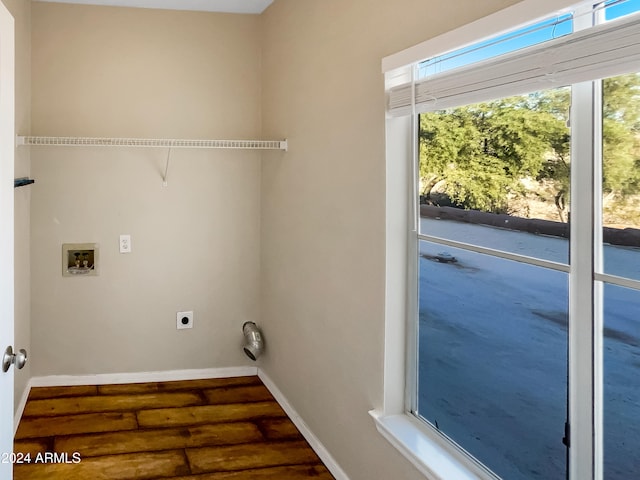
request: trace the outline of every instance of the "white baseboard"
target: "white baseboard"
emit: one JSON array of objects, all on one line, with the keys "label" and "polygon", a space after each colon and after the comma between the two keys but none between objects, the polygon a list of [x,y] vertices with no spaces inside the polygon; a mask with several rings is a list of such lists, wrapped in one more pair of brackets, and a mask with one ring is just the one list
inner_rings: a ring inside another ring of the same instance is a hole
[{"label": "white baseboard", "polygon": [[313,433],[305,422],[287,400],[283,393],[277,387],[273,381],[260,369],[258,375],[262,381],[288,416],[298,429],[309,444],[319,457],[336,480],[349,480],[349,478],[321,442]]},{"label": "white baseboard", "polygon": [[31,385],[31,378],[27,383],[21,397],[16,409],[15,408],[14,421],[14,433],[13,431],[14,438],[16,433],[25,408],[32,384]]},{"label": "white baseboard", "polygon": [[90,385],[119,384],[151,382],[190,380],[213,378],[220,378],[258,375],[258,367],[246,366],[240,367],[225,367],[221,368],[142,372],[119,373],[84,375],[58,375],[34,377],[30,380],[30,387],[44,387]]}]

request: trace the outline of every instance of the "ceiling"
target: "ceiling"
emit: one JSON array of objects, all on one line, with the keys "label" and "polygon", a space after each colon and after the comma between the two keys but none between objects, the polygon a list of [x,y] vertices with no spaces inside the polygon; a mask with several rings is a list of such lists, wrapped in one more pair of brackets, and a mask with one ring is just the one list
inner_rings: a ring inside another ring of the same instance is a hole
[{"label": "ceiling", "polygon": [[39,1],[96,5],[118,6],[127,7],[187,10],[234,13],[257,14],[261,13],[271,4],[273,0],[33,0]]}]

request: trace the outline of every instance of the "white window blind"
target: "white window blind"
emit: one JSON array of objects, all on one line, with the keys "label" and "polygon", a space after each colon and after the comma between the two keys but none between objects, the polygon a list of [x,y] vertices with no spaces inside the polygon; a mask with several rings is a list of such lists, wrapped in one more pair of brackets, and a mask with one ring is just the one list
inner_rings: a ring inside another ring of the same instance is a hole
[{"label": "white window blind", "polygon": [[413,111],[413,101],[415,101],[415,112],[419,113],[438,110],[551,88],[640,70],[640,14],[635,14],[534,46],[487,60],[437,74],[416,81],[402,84],[387,91],[387,113],[392,116],[410,115]]}]

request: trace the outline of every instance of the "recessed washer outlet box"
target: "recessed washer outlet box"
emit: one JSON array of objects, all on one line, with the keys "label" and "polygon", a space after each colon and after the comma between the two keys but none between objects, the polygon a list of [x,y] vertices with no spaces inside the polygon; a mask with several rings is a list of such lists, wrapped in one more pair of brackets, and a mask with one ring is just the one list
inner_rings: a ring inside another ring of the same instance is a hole
[{"label": "recessed washer outlet box", "polygon": [[66,277],[72,277],[95,276],[99,274],[99,245],[96,243],[66,243],[62,245],[62,275]]},{"label": "recessed washer outlet box", "polygon": [[184,311],[180,312],[177,312],[176,317],[176,323],[177,329],[188,329],[193,328],[193,323],[194,315],[193,311]]}]

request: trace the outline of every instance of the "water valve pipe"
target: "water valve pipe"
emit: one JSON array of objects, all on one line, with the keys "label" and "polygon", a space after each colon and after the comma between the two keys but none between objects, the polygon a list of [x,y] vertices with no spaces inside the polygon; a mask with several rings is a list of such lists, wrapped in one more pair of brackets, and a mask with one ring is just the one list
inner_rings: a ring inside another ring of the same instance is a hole
[{"label": "water valve pipe", "polygon": [[249,321],[244,323],[242,328],[245,339],[245,344],[242,346],[245,353],[251,360],[255,361],[262,353],[264,349],[264,342],[260,331],[254,322]]}]

